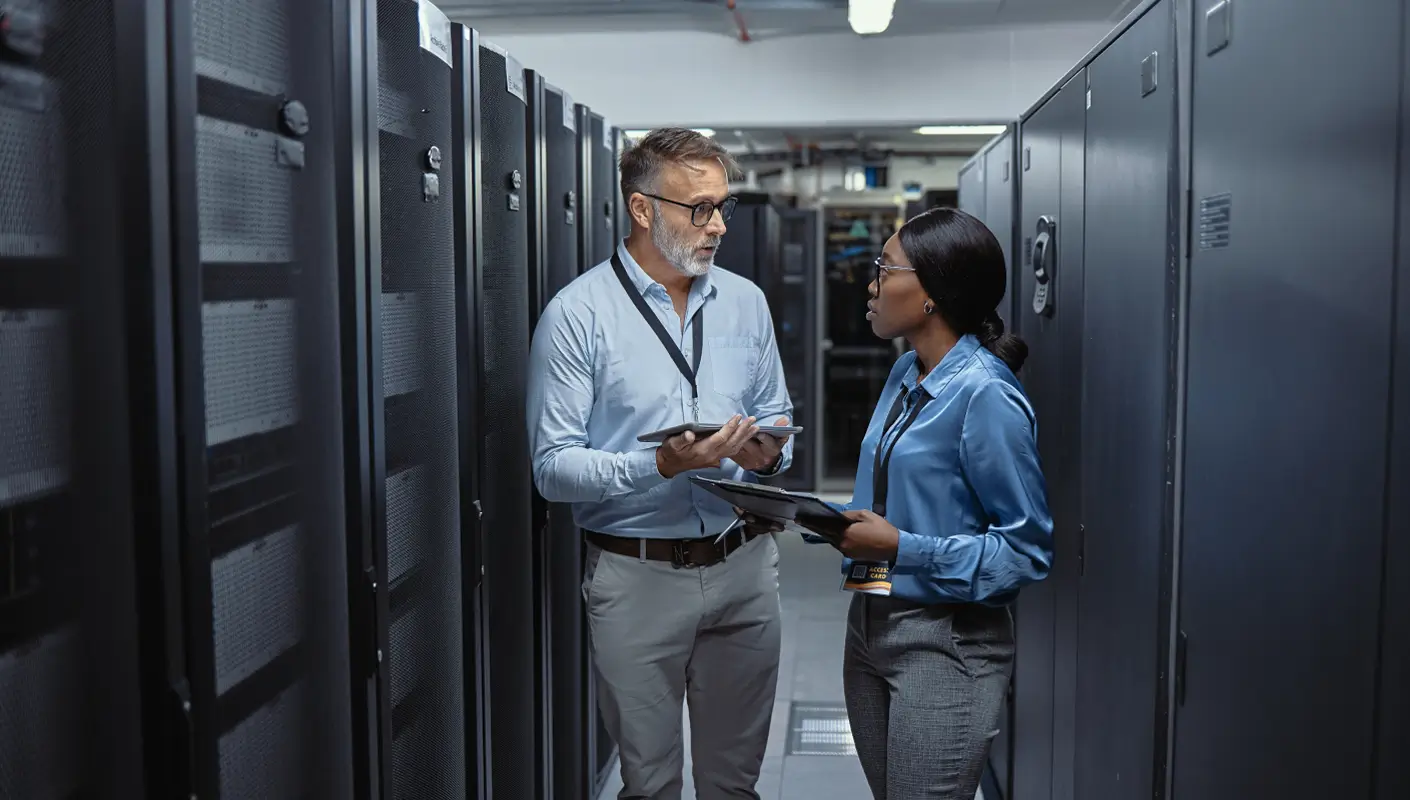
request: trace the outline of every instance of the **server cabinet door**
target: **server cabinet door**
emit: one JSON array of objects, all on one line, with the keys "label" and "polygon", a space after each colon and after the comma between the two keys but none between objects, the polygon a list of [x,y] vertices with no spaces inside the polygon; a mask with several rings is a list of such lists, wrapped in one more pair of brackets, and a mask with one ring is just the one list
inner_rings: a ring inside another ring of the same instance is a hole
[{"label": "server cabinet door", "polygon": [[[1381,594],[1395,224],[1397,113],[1403,2],[1366,0],[1355,11],[1310,0],[1196,4],[1192,154],[1195,241],[1192,248],[1180,609],[1185,671],[1178,714],[1174,782],[1176,796],[1214,800],[1255,797],[1311,798],[1372,796],[1368,766],[1377,716],[1377,647]],[[1357,119],[1357,132],[1342,151],[1327,150],[1328,121]],[[1294,101],[1250,103],[1249,98],[1297,86]]]},{"label": "server cabinet door", "polygon": [[[1168,489],[1175,336],[1170,185],[1174,116],[1172,19],[1168,4],[1155,6],[1100,54],[1088,69],[1090,105],[1086,113],[1086,214],[1101,225],[1088,225],[1085,236],[1082,378],[1082,542],[1078,642],[1076,797],[1086,800],[1118,800],[1151,796],[1155,783],[1155,752],[1165,739],[1155,729],[1164,723],[1161,662],[1169,615],[1160,593],[1168,565],[1164,543],[1168,528]],[[1154,70],[1153,82],[1142,87],[1143,68]]]},{"label": "server cabinet door", "polygon": [[485,583],[489,604],[490,716],[493,735],[490,746],[495,797],[536,797],[535,701],[534,582],[530,471],[525,414],[526,373],[529,339],[528,221],[525,206],[526,180],[526,90],[523,67],[508,54],[482,42],[479,54],[480,80],[480,164],[481,194],[479,234],[482,248],[479,319],[482,348],[483,447],[481,464],[487,573]]},{"label": "server cabinet door", "polygon": [[[613,201],[615,209],[616,239],[620,241],[626,239],[631,233],[631,217],[620,192],[614,192]],[[623,153],[630,147],[630,143],[620,128],[610,128],[608,139],[612,142],[613,164],[620,164],[620,159]]]},{"label": "server cabinet door", "polygon": [[[582,655],[584,651],[584,605],[581,591],[584,551],[581,532],[574,522],[570,505],[556,504],[549,506],[547,536],[541,541],[540,562],[546,566],[549,631],[548,647],[550,680],[545,698],[551,713],[551,736],[545,743],[551,753],[552,796],[564,800],[572,800],[586,793],[586,743],[582,731],[583,724]],[[580,274],[578,239],[583,220],[582,196],[576,184],[580,167],[576,107],[568,93],[546,85],[543,120],[544,176],[543,221],[545,233],[545,303]]]},{"label": "server cabinet door", "polygon": [[[580,532],[573,523],[571,506],[546,503],[534,493],[534,533],[536,656],[539,704],[537,718],[541,776],[540,797],[571,797],[583,792],[580,657],[582,618],[581,581],[583,552]],[[528,92],[527,150],[530,193],[528,200],[530,230],[531,320],[534,325],[551,298],[578,275],[578,148],[576,108],[569,95],[532,70],[525,75]]]},{"label": "server cabinet door", "polygon": [[[1020,376],[1038,419],[1038,448],[1044,463],[1056,528],[1060,498],[1055,485],[1061,474],[1054,462],[1060,458],[1059,447],[1065,406],[1061,327],[1069,321],[1065,304],[1057,304],[1054,314],[1036,314],[1031,301],[1039,284],[1035,269],[1043,273],[1045,292],[1066,284],[1069,264],[1054,251],[1048,221],[1058,216],[1060,197],[1060,158],[1063,124],[1072,105],[1069,86],[1022,123],[1021,138],[1025,161],[1020,228],[1025,241],[1024,268],[1021,273],[1022,333],[1031,351]],[[1052,766],[1052,677],[1054,576],[1024,589],[1015,604],[1016,655],[1010,698],[1013,711],[1011,795],[1036,800],[1049,797]],[[1035,232],[1040,226],[1044,235],[1034,256]],[[976,192],[982,197],[986,183],[976,180]],[[1052,566],[1055,574],[1063,562],[1059,557]],[[982,173],[982,163],[974,168]]]},{"label": "server cabinet door", "polygon": [[454,23],[450,34],[454,80],[451,135],[457,157],[454,195],[459,393],[459,444],[461,480],[463,624],[465,642],[466,748],[472,777],[466,795],[475,799],[492,797],[489,752],[488,598],[484,584],[486,549],[483,523],[483,478],[480,461],[483,449],[483,347],[480,339],[483,249],[479,234],[479,210],[482,200],[480,169],[479,36],[472,28]]},{"label": "server cabinet door", "polygon": [[597,144],[592,157],[592,170],[593,176],[591,209],[593,236],[592,256],[581,265],[584,271],[608,260],[616,249],[620,239],[618,209],[620,193],[619,184],[618,157],[613,130],[601,116],[594,115],[592,121],[592,137]]},{"label": "server cabinet door", "polygon": [[987,182],[984,176],[985,158],[976,156],[958,175],[958,206],[962,211],[981,218],[987,213],[987,200],[986,196]]},{"label": "server cabinet door", "polygon": [[[143,787],[143,736],[153,765],[170,766],[182,753],[158,726],[142,730],[134,513],[144,514],[141,588],[160,603],[164,581],[180,575],[160,572],[161,541],[175,547],[174,530],[163,525],[174,509],[171,483],[160,481],[173,453],[158,451],[157,425],[172,442],[171,395],[155,393],[170,370],[170,320],[156,318],[155,300],[171,292],[165,253],[151,254],[154,196],[164,193],[165,153],[152,146],[167,120],[113,103],[121,87],[139,93],[151,78],[147,66],[165,46],[160,37],[119,37],[118,31],[147,31],[143,10],[96,2],[53,5],[43,19],[7,7],[4,22],[7,39],[47,24],[47,34],[0,55],[0,331],[0,798],[130,798],[187,786],[166,787],[164,772]],[[180,697],[171,694],[185,668],[161,664],[147,693],[149,721],[159,723],[179,710]],[[148,641],[161,648],[161,608],[153,608]],[[167,358],[159,365],[151,336],[160,327]]]},{"label": "server cabinet door", "polygon": [[1011,135],[1005,135],[985,155],[985,201],[982,219],[1000,242],[1009,270],[1009,278],[999,312],[1006,325],[1012,328],[1015,321],[1012,309],[1013,299],[1017,292],[1014,285],[1016,274],[1013,268],[1014,234],[1014,218],[1013,141]]},{"label": "server cabinet door", "polygon": [[[1395,326],[1390,455],[1387,485],[1389,496],[1384,556],[1383,617],[1381,631],[1381,684],[1377,702],[1380,712],[1376,757],[1375,800],[1389,800],[1410,795],[1410,764],[1401,755],[1410,751],[1410,686],[1404,681],[1385,677],[1410,675],[1410,493],[1396,488],[1410,486],[1410,248],[1403,246],[1410,238],[1410,138],[1402,135],[1400,139],[1398,229],[1401,246],[1397,255]],[[1410,130],[1410,30],[1405,30],[1403,40],[1400,123],[1402,131]]]},{"label": "server cabinet door", "polygon": [[467,784],[461,538],[462,523],[458,393],[454,199],[458,161],[464,156],[452,141],[452,73],[448,19],[425,0],[377,0],[378,215],[379,259],[372,267],[373,340],[376,344],[374,390],[381,408],[373,447],[381,536],[376,545],[385,622],[381,713],[390,721],[383,753],[388,798],[464,797]]},{"label": "server cabinet door", "polygon": [[[1055,560],[1048,578],[1052,595],[1052,800],[1076,800],[1074,781],[1078,704],[1077,698],[1079,582],[1082,571],[1083,527],[1081,523],[1081,453],[1083,448],[1080,385],[1083,366],[1083,342],[1085,274],[1085,175],[1086,120],[1084,108],[1088,74],[1085,70],[1066,85],[1057,98],[1061,111],[1059,155],[1060,196],[1056,224],[1055,318],[1060,319],[1058,368],[1063,387],[1053,454],[1044,458],[1054,525]],[[1021,310],[1032,296],[1016,298]]]},{"label": "server cabinet door", "polygon": [[205,0],[171,4],[174,223],[177,240],[176,289],[182,425],[187,649],[196,736],[197,795],[213,798],[339,796],[351,795],[347,602],[336,256],[335,170],[348,167],[335,161],[331,2]]},{"label": "server cabinet door", "polygon": [[774,323],[780,358],[784,368],[786,385],[793,407],[793,424],[804,427],[804,431],[793,438],[793,460],[791,468],[781,476],[768,482],[781,487],[806,491],[815,490],[819,468],[814,415],[821,402],[822,389],[818,369],[820,357],[820,299],[822,279],[821,264],[818,258],[819,212],[809,209],[785,209],[775,212],[778,218],[777,265],[764,285]]}]

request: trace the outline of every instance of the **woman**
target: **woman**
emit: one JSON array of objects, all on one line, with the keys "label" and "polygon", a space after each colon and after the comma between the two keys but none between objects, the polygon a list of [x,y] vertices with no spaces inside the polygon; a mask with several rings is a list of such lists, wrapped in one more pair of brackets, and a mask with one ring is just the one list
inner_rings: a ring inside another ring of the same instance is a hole
[{"label": "woman", "polygon": [[1006,333],[996,310],[1006,291],[1005,257],[995,236],[976,218],[954,209],[933,209],[910,220],[885,244],[870,291],[867,318],[879,338],[905,337],[914,348],[894,365],[864,438],[852,503],[840,507],[851,521],[840,542],[848,588],[857,590],[849,611],[844,662],[844,682],[852,733],[869,785],[877,800],[973,800],[998,722],[1014,655],[1013,621],[1008,608],[1021,586],[1044,578],[1051,562],[1051,523],[1036,445],[1034,414],[1015,375],[1028,353],[1023,341]]}]

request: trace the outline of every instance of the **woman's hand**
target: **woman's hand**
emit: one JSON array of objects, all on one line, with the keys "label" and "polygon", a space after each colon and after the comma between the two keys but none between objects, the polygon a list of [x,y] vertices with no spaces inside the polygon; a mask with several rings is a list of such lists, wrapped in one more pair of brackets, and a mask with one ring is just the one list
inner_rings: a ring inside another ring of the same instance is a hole
[{"label": "woman's hand", "polygon": [[843,531],[843,538],[838,548],[846,556],[863,561],[894,561],[897,556],[899,541],[899,530],[884,518],[868,510],[844,511],[844,516],[853,522]]}]

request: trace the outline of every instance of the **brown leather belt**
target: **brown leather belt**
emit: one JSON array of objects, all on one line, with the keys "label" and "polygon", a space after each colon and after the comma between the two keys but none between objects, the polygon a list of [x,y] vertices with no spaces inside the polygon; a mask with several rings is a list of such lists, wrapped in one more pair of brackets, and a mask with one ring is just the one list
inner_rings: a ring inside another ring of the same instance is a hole
[{"label": "brown leather belt", "polygon": [[696,567],[706,567],[723,561],[728,554],[736,551],[752,540],[766,534],[747,532],[741,528],[732,531],[717,542],[713,536],[694,539],[645,539],[620,537],[593,531],[585,531],[586,540],[605,551],[632,558],[642,558],[644,542],[645,559],[668,562],[677,568]]}]

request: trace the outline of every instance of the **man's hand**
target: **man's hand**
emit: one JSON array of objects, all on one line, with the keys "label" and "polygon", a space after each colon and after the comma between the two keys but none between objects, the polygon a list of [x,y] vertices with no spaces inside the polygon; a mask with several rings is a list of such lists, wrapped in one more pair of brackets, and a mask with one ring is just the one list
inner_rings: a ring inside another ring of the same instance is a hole
[{"label": "man's hand", "polygon": [[[758,473],[771,471],[778,462],[783,447],[789,437],[787,435],[779,437],[764,433],[759,433],[745,442],[737,455],[733,456],[734,461],[746,470]],[[789,425],[789,417],[781,417],[773,424],[780,427]]]},{"label": "man's hand", "polygon": [[743,420],[740,415],[736,415],[716,433],[703,439],[697,439],[693,433],[688,431],[666,440],[657,450],[656,457],[658,472],[668,480],[686,471],[719,467],[723,458],[735,458],[745,443],[759,432],[753,416]]},{"label": "man's hand", "polygon": [[899,543],[899,530],[885,519],[868,510],[844,511],[844,516],[853,522],[844,530],[842,541],[837,547],[843,554],[860,561],[892,561],[896,560]]},{"label": "man's hand", "polygon": [[746,532],[755,536],[780,532],[785,529],[785,525],[776,521],[755,516],[737,507],[733,507],[735,514],[743,521]]}]

